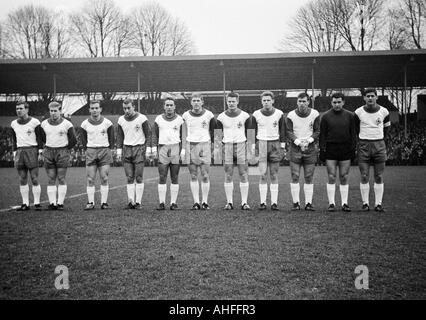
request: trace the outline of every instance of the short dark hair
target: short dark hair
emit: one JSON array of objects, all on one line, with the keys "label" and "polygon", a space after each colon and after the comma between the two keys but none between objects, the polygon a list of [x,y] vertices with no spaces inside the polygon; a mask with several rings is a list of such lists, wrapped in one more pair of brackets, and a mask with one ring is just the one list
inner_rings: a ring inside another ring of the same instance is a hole
[{"label": "short dark hair", "polygon": [[101,101],[99,100],[94,99],[96,100],[90,100],[89,105],[89,106],[95,104],[99,104],[100,108],[101,106],[102,108]]},{"label": "short dark hair", "polygon": [[49,103],[48,107],[49,109],[52,108],[59,108],[60,111],[62,108],[62,107],[60,103],[56,101],[53,101]]},{"label": "short dark hair", "polygon": [[29,109],[29,103],[25,101],[18,101],[16,105],[16,106],[23,105],[24,105],[25,110],[26,109]]},{"label": "short dark hair", "polygon": [[175,99],[172,97],[166,97],[164,100],[163,104],[164,106],[167,100],[171,100],[171,101],[175,102]]},{"label": "short dark hair", "polygon": [[343,93],[341,92],[335,92],[331,95],[331,99],[339,99],[339,98],[343,100],[344,101],[345,101],[345,97]]},{"label": "short dark hair", "polygon": [[297,99],[300,99],[307,98],[308,102],[310,100],[310,96],[305,92],[301,92],[303,93],[299,93],[297,97]]},{"label": "short dark hair", "polygon": [[365,96],[369,93],[373,93],[377,96],[378,96],[377,91],[375,88],[369,87],[371,88],[368,88],[364,89],[363,94],[363,96]]},{"label": "short dark hair", "polygon": [[133,99],[129,98],[125,98],[123,101],[123,104],[130,104],[134,106],[134,102]]},{"label": "short dark hair", "polygon": [[235,99],[239,100],[239,94],[235,92],[231,92],[227,94],[227,98],[237,98]]},{"label": "short dark hair", "polygon": [[265,96],[269,96],[273,99],[274,99],[274,95],[273,92],[269,91],[265,91],[259,96],[262,98]]}]

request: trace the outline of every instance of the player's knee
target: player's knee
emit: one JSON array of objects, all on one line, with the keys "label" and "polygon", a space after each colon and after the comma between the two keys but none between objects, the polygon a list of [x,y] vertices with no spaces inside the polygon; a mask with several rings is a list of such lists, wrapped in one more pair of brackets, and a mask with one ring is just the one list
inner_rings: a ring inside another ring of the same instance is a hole
[{"label": "player's knee", "polygon": [[247,183],[248,181],[248,174],[246,173],[240,176],[240,181],[243,183]]},{"label": "player's knee", "polygon": [[299,183],[299,175],[294,173],[292,173],[291,176],[292,183]]},{"label": "player's knee", "polygon": [[267,176],[265,175],[261,175],[260,178],[260,183],[263,184],[267,183]]},{"label": "player's knee", "polygon": [[384,183],[383,182],[383,176],[382,174],[378,174],[374,176],[375,182],[375,183],[380,184]]},{"label": "player's knee", "polygon": [[166,184],[167,182],[167,176],[165,175],[160,175],[159,178],[159,184]]},{"label": "player's knee", "polygon": [[94,178],[92,177],[87,177],[87,185],[89,186],[93,186],[95,182]]},{"label": "player's knee", "polygon": [[202,173],[202,179],[201,179],[203,183],[205,183],[209,182],[209,175],[208,173],[204,173],[203,175]]},{"label": "player's knee", "polygon": [[100,181],[102,185],[104,185],[108,184],[108,176],[104,176],[100,178]]},{"label": "player's knee", "polygon": [[362,183],[364,184],[369,182],[369,175],[367,174],[362,173],[361,176],[361,183]]},{"label": "player's knee", "polygon": [[226,175],[225,173],[225,182],[228,183],[232,182],[233,181],[232,177],[233,179],[233,176],[227,173]]},{"label": "player's knee", "polygon": [[304,178],[306,184],[312,184],[313,180],[313,175],[306,175]]},{"label": "player's knee", "polygon": [[346,185],[348,181],[348,174],[343,174],[339,176],[340,180],[340,184]]},{"label": "player's knee", "polygon": [[271,183],[275,184],[278,183],[278,174],[271,174],[270,177]]},{"label": "player's knee", "polygon": [[65,177],[58,177],[58,183],[61,185],[65,185],[66,183]]},{"label": "player's knee", "polygon": [[336,175],[334,174],[328,174],[328,183],[331,184],[335,184],[336,180]]},{"label": "player's knee", "polygon": [[174,184],[178,184],[178,176],[171,176],[171,183]]},{"label": "player's knee", "polygon": [[135,180],[134,176],[126,176],[127,180],[128,185],[129,184],[133,184]]},{"label": "player's knee", "polygon": [[143,182],[143,176],[136,176],[135,180],[137,181],[135,182],[139,184]]}]

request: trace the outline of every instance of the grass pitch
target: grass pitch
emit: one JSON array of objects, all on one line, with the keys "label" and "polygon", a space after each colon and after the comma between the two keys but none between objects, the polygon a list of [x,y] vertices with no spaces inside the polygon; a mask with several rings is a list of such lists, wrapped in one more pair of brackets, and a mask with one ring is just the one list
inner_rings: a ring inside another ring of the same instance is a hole
[{"label": "grass pitch", "polygon": [[[178,203],[181,211],[155,211],[158,201],[156,168],[145,168],[146,181],[142,210],[124,210],[126,199],[124,168],[111,168],[110,179],[109,210],[83,211],[86,201],[84,168],[70,168],[67,177],[68,189],[64,212],[34,211],[19,213],[7,209],[20,203],[17,171],[13,169],[0,169],[0,299],[426,299],[426,216],[424,211],[426,167],[387,167],[385,173],[384,213],[360,212],[359,172],[357,167],[351,167],[349,201],[352,213],[327,213],[326,178],[326,167],[317,167],[314,182],[314,200],[315,212],[290,212],[290,167],[280,167],[279,212],[256,210],[259,200],[258,177],[250,176],[249,202],[253,210],[248,212],[238,210],[224,211],[223,167],[211,167],[210,211],[189,211],[192,204],[187,167],[181,169]],[[55,289],[55,267],[65,265],[69,271],[69,290]],[[359,265],[368,266],[369,290],[355,289],[355,268]],[[45,169],[39,169],[42,188],[42,201],[47,201]],[[238,180],[234,185],[234,204],[240,204]],[[336,187],[336,203],[340,208],[340,195]],[[99,208],[100,197],[97,186],[96,200]],[[374,201],[371,188],[370,205]]]}]

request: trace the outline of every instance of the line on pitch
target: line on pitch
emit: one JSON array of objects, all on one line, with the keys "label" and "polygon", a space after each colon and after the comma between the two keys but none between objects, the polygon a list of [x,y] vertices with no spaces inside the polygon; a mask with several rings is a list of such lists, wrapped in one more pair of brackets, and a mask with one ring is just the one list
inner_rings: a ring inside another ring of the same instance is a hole
[{"label": "line on pitch", "polygon": [[[21,206],[11,206],[10,208],[0,209],[0,213],[10,211],[16,209]],[[86,195],[88,194],[86,193],[79,193],[81,194],[72,195],[68,197],[65,198],[67,199],[71,199]],[[126,186],[127,184],[123,185],[121,185],[109,188],[109,191],[112,190],[118,189]],[[158,177],[154,178],[151,178],[144,180],[144,183],[148,183],[155,180],[158,180]],[[48,203],[48,200],[40,202],[40,204]],[[95,191],[98,192],[100,192],[100,190]]]}]

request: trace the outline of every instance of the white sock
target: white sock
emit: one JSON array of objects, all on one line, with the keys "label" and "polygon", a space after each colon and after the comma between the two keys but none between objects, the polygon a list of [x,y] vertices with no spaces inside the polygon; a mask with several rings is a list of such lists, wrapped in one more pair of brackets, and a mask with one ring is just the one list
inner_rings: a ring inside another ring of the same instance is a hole
[{"label": "white sock", "polygon": [[88,199],[88,203],[90,203],[94,204],[95,188],[95,186],[87,186],[86,190],[87,190]]},{"label": "white sock", "polygon": [[309,203],[312,204],[313,190],[314,185],[313,184],[309,184],[305,183],[304,185],[305,203],[305,204]]},{"label": "white sock", "polygon": [[67,190],[67,185],[58,185],[58,202],[57,200],[58,205],[62,205],[64,202]]},{"label": "white sock", "polygon": [[135,191],[136,195],[135,202],[141,204],[143,194],[144,190],[144,184],[143,182],[141,183],[136,183]]},{"label": "white sock", "polygon": [[128,201],[133,203],[134,201],[135,203],[135,185],[133,184],[127,184],[127,191]]},{"label": "white sock", "polygon": [[264,203],[266,204],[266,202],[268,186],[267,184],[263,184],[259,183],[260,202],[261,204]]},{"label": "white sock", "polygon": [[248,195],[249,187],[249,182],[245,182],[245,183],[240,182],[240,186],[241,200],[241,204],[247,204]]},{"label": "white sock", "polygon": [[29,188],[28,184],[24,185],[20,185],[20,191],[22,198],[22,203],[27,205],[28,207],[29,205]]},{"label": "white sock", "polygon": [[331,184],[327,183],[326,185],[327,189],[327,193],[328,199],[329,204],[335,204],[335,184]]},{"label": "white sock", "polygon": [[34,204],[40,204],[41,187],[40,185],[34,186],[33,184],[32,189],[32,191],[34,199]]},{"label": "white sock", "polygon": [[348,198],[349,186],[348,184],[346,185],[340,185],[340,190],[342,205],[344,204],[348,204]]},{"label": "white sock", "polygon": [[369,195],[370,187],[369,183],[363,184],[364,183],[360,183],[360,190],[363,204],[368,204],[369,202]]},{"label": "white sock", "polygon": [[202,193],[203,203],[208,203],[208,198],[210,187],[210,181],[209,181],[206,183],[202,182],[201,185]]},{"label": "white sock", "polygon": [[199,203],[199,184],[198,180],[196,181],[191,181],[190,183],[190,187],[193,197],[194,203]]},{"label": "white sock", "polygon": [[47,188],[47,192],[49,203],[50,204],[56,204],[56,197],[57,189],[56,185],[48,185]]},{"label": "white sock", "polygon": [[278,196],[279,184],[270,184],[271,200],[271,204],[277,204]]},{"label": "white sock", "polygon": [[100,186],[101,198],[101,204],[106,203],[107,203],[108,196],[109,190],[109,186],[108,184],[106,185],[102,185]]},{"label": "white sock", "polygon": [[228,203],[233,203],[233,190],[234,186],[233,182],[227,183],[225,181],[224,186],[227,202]]},{"label": "white sock", "polygon": [[375,183],[374,184],[375,202],[375,206],[380,205],[382,204],[382,200],[384,191],[384,183],[379,184]]},{"label": "white sock", "polygon": [[165,203],[165,201],[167,190],[167,184],[158,184],[158,191],[159,199],[159,203]]},{"label": "white sock", "polygon": [[170,202],[171,204],[174,203],[176,204],[177,203],[177,199],[179,188],[179,184],[171,184],[170,187],[170,192],[171,198]]},{"label": "white sock", "polygon": [[292,195],[293,203],[299,203],[300,201],[300,184],[298,183],[290,183],[291,195]]}]

